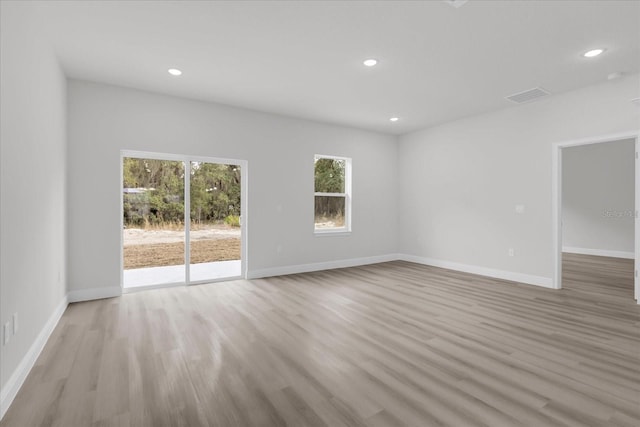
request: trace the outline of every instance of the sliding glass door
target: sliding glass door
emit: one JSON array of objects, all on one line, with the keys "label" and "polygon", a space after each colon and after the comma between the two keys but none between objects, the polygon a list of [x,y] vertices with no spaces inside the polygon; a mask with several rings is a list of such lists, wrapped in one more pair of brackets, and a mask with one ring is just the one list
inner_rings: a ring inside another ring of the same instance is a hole
[{"label": "sliding glass door", "polygon": [[191,161],[190,197],[190,222],[189,235],[190,239],[189,278],[191,282],[195,282],[241,275],[241,228],[240,219],[241,197],[241,171],[238,165]]},{"label": "sliding glass door", "polygon": [[185,262],[184,185],[185,163],[181,161],[125,157],[123,161],[123,287],[144,286],[183,282]]},{"label": "sliding glass door", "polygon": [[243,272],[242,251],[242,174],[240,161],[235,162],[134,152],[122,152],[122,286],[128,288],[185,283],[199,283],[227,278],[241,277]]}]

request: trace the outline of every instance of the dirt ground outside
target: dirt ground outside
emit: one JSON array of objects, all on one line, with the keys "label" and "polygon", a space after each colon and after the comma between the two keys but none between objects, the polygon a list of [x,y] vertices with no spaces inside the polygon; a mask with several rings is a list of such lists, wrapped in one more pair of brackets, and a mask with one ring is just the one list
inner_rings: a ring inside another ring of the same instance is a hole
[{"label": "dirt ground outside", "polygon": [[[123,230],[124,254],[124,270],[139,268],[167,266],[184,264],[184,232],[171,230],[148,230],[132,228]],[[240,229],[223,224],[206,225],[190,232],[191,244],[191,263],[198,263],[233,260],[239,260],[241,247],[240,238]]]}]

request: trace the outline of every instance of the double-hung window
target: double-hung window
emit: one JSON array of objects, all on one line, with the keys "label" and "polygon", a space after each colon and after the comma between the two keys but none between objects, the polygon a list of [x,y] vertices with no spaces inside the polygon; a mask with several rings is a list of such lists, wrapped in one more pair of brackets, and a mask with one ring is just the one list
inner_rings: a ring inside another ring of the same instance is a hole
[{"label": "double-hung window", "polygon": [[339,233],[347,233],[351,231],[351,158],[322,155],[315,155],[314,174],[315,198],[314,215],[315,233],[319,235],[327,235]]}]

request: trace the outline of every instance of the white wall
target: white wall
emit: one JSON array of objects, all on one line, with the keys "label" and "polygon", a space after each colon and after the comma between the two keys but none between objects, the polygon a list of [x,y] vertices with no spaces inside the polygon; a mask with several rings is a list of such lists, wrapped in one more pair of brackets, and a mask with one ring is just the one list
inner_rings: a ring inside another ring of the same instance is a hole
[{"label": "white wall", "polygon": [[[431,262],[438,261],[520,274],[519,279],[550,286],[553,266],[552,249],[551,169],[552,143],[593,136],[640,129],[640,110],[629,101],[639,96],[640,87],[638,74],[622,79],[547,98],[512,108],[456,121],[401,137],[399,146],[400,210],[402,219],[400,252]],[[525,204],[525,214],[515,214],[515,204]],[[508,248],[515,248],[515,257],[508,257]]]},{"label": "white wall", "polygon": [[[216,157],[248,160],[248,185],[249,275],[274,272],[283,267],[393,254],[397,251],[398,222],[396,217],[397,171],[396,137],[166,96],[118,87],[79,81],[69,81],[69,279],[71,291],[99,288],[110,289],[120,285],[120,153],[122,149]],[[315,153],[351,157],[353,161],[353,231],[351,236],[313,237],[313,166]],[[282,253],[275,251],[278,245],[282,245]]]},{"label": "white wall", "polygon": [[562,153],[562,177],[563,247],[570,252],[613,254],[617,252],[633,255],[634,249],[634,220],[633,213],[635,209],[634,191],[635,171],[635,139],[565,148]]},{"label": "white wall", "polygon": [[3,324],[11,319],[12,313],[19,313],[18,331],[7,345],[0,347],[0,384],[2,388],[2,414],[6,408],[7,397],[16,381],[17,368],[50,320],[62,308],[66,293],[65,280],[66,232],[65,209],[66,195],[65,171],[66,147],[66,81],[50,48],[40,33],[42,22],[29,2],[0,2],[0,93],[0,236],[0,320]]}]

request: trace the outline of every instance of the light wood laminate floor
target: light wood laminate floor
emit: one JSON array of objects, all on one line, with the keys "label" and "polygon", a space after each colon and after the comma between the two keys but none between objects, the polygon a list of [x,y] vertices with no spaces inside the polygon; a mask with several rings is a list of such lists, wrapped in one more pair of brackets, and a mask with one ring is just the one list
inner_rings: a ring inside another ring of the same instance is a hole
[{"label": "light wood laminate floor", "polygon": [[640,426],[640,308],[633,299],[632,260],[566,255],[564,289],[557,291],[403,262],[247,281],[239,281],[127,294],[122,297],[70,305],[0,426],[21,426],[325,426]]}]

